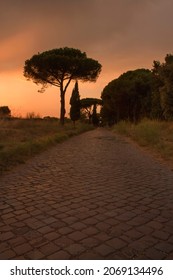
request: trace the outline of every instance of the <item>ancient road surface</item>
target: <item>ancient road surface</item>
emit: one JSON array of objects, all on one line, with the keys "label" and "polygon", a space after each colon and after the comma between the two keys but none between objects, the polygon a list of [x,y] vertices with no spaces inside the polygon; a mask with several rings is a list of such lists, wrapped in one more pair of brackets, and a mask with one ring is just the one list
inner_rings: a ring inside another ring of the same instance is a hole
[{"label": "ancient road surface", "polygon": [[73,138],[61,144],[38,156],[0,178],[0,259],[173,259],[173,172],[166,167],[157,162],[134,146],[109,131],[100,128]]}]

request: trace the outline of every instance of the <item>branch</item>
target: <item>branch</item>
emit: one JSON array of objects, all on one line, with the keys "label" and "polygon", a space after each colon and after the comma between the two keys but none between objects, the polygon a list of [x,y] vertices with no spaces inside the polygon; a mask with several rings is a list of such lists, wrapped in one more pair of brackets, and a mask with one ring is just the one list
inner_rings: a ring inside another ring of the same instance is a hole
[{"label": "branch", "polygon": [[73,77],[72,74],[65,86],[63,92],[65,93],[67,89],[67,88],[71,81]]}]

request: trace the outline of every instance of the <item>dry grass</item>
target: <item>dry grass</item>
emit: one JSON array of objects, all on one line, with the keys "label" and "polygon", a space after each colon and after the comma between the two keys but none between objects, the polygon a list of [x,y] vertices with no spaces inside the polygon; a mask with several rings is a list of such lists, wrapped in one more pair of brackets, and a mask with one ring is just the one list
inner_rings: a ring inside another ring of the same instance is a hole
[{"label": "dry grass", "polygon": [[6,170],[19,163],[23,163],[27,159],[36,154],[47,149],[49,147],[65,140],[74,135],[76,135],[85,131],[92,129],[93,127],[86,124],[77,123],[75,129],[71,122],[67,122],[67,123],[63,128],[57,120],[27,119],[12,119],[10,120],[0,120],[0,173]]},{"label": "dry grass", "polygon": [[131,123],[127,122],[121,122],[114,126],[113,130],[119,133],[128,137],[136,142],[141,146],[146,148],[157,156],[162,158],[162,159],[166,161],[173,167],[173,122],[162,122],[154,120],[144,120],[140,122],[141,123],[135,125]]}]

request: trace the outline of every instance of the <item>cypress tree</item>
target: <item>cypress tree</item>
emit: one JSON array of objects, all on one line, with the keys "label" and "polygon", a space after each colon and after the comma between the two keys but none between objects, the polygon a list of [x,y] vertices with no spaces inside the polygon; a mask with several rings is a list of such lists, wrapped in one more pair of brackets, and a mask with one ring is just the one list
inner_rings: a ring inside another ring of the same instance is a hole
[{"label": "cypress tree", "polygon": [[71,120],[74,122],[74,126],[77,120],[79,120],[80,116],[80,98],[78,86],[78,82],[76,81],[70,100],[70,106],[71,104],[70,112],[70,116]]}]

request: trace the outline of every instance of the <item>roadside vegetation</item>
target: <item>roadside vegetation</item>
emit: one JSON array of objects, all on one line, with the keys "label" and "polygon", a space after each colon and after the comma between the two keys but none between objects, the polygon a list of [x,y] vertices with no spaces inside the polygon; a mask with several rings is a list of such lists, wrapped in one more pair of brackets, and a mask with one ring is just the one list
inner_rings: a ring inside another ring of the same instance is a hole
[{"label": "roadside vegetation", "polygon": [[50,147],[67,139],[72,136],[74,136],[89,130],[93,129],[93,126],[87,123],[77,122],[75,128],[72,122],[68,120],[65,126],[62,126],[57,119],[21,119],[12,119],[5,119],[0,120],[0,174],[5,170],[9,169],[13,166],[20,163],[24,163],[28,159],[33,156],[45,150]]},{"label": "roadside vegetation", "polygon": [[133,122],[122,121],[113,126],[113,131],[122,135],[128,137],[138,143],[139,145],[148,149],[152,152],[157,156],[160,157],[165,160],[168,160],[172,167],[173,167],[173,122],[169,121],[170,122],[145,119],[143,120],[137,124],[131,123]]},{"label": "roadside vegetation", "polygon": [[173,54],[167,54],[164,59],[163,63],[156,60],[153,61],[152,69],[144,69],[142,68],[128,71],[108,83],[103,90],[101,95],[102,101],[101,117],[104,124],[109,125],[115,131],[129,137],[139,144],[165,160],[169,161],[169,162],[173,168]]}]

